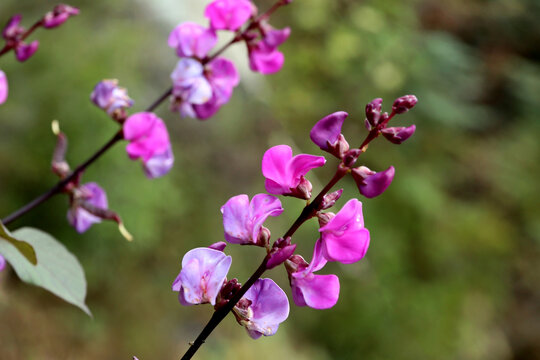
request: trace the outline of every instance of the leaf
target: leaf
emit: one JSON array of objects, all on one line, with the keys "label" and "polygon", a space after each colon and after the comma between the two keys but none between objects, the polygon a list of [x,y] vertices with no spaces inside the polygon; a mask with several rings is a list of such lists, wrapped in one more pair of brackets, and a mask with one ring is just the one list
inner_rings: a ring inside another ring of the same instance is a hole
[{"label": "leaf", "polygon": [[33,246],[37,260],[37,265],[30,264],[10,241],[0,241],[0,252],[12,266],[19,277],[23,281],[44,288],[66,301],[78,307],[91,316],[91,312],[85,304],[86,290],[86,281],[84,271],[76,257],[67,250],[64,245],[50,235],[40,230],[26,227],[13,231],[13,237],[21,239]]},{"label": "leaf", "polygon": [[34,249],[31,245],[26,242],[16,239],[10,234],[7,228],[3,225],[0,220],[0,239],[3,239],[11,243],[29,262],[36,266],[37,262],[36,254]]}]

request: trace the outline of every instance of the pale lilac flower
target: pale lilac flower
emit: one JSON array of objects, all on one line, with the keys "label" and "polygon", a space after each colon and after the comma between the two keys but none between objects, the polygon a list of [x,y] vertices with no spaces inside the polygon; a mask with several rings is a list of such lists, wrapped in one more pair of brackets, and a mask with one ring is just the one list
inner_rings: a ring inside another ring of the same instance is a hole
[{"label": "pale lilac flower", "polygon": [[362,259],[365,255],[369,246],[370,238],[369,232],[364,226],[364,222],[362,212],[362,203],[356,199],[350,199],[335,216],[328,221],[328,223],[320,228],[321,236],[319,240],[323,256],[329,261],[337,261],[344,264],[353,263]]},{"label": "pale lilac flower", "polygon": [[8,83],[7,78],[5,74],[1,69],[0,72],[0,105],[4,103],[7,99],[8,95]]},{"label": "pale lilac flower", "polygon": [[168,45],[172,48],[176,49],[177,55],[180,57],[196,57],[201,59],[205,57],[208,53],[215,45],[217,41],[217,37],[214,31],[206,28],[198,24],[190,22],[186,22],[177,26],[170,34],[168,40]]},{"label": "pale lilac flower", "polygon": [[206,119],[212,116],[218,111],[220,107],[227,103],[232,95],[234,87],[236,87],[239,83],[239,75],[234,63],[224,58],[218,57],[212,61],[206,66],[205,75],[211,85],[212,91],[212,98],[204,104],[196,105],[198,104],[193,105],[194,117],[201,119]]},{"label": "pale lilac flower", "polygon": [[15,54],[18,61],[23,62],[30,58],[37,50],[39,46],[39,42],[36,40],[32,42],[28,44],[27,44],[21,41],[17,43],[16,47],[15,48]]},{"label": "pale lilac flower", "polygon": [[210,25],[213,29],[220,30],[228,30],[235,31],[245,24],[248,19],[255,13],[256,9],[254,5],[248,0],[215,0],[208,5],[205,10],[204,16],[210,20]]},{"label": "pale lilac flower", "polygon": [[68,5],[63,4],[59,4],[51,11],[45,14],[44,19],[43,17],[42,23],[44,28],[54,28],[62,24],[71,16],[78,15],[80,11],[79,9]]},{"label": "pale lilac flower", "polygon": [[265,246],[265,243],[259,243],[259,236],[263,228],[263,224],[268,216],[279,216],[283,211],[280,200],[273,196],[265,194],[258,194],[253,197],[251,203],[247,195],[243,194],[231,198],[220,208],[223,215],[223,223],[225,235],[225,239],[230,243],[247,245],[246,244]]},{"label": "pale lilac flower", "polygon": [[182,116],[196,117],[193,107],[194,104],[203,104],[209,101],[212,97],[212,87],[204,75],[204,69],[202,64],[195,59],[181,58],[171,75],[173,83],[173,100],[172,109],[180,112]]},{"label": "pale lilac flower", "polygon": [[118,86],[118,80],[114,79],[105,79],[98,83],[95,87],[90,97],[92,102],[100,108],[106,111],[109,115],[113,115],[116,112],[132,106],[134,102],[128,95],[126,89]]},{"label": "pale lilac flower", "polygon": [[291,148],[286,145],[279,145],[271,148],[265,152],[262,162],[262,172],[265,177],[265,187],[267,191],[272,194],[280,194],[298,197],[305,199],[309,199],[311,195],[311,184],[308,180],[304,178],[308,171],[314,168],[323,166],[326,161],[324,157],[305,154],[300,154],[293,157]]},{"label": "pale lilac flower", "polygon": [[221,251],[208,248],[195,248],[186,253],[182,260],[182,268],[179,274],[172,284],[172,291],[179,291],[179,302],[184,306],[199,304],[209,303],[215,306],[217,297],[223,285],[232,262],[232,258],[226,255]]},{"label": "pale lilac flower", "polygon": [[395,100],[392,107],[393,112],[397,114],[401,114],[406,112],[415,106],[418,100],[415,95],[405,95]]},{"label": "pale lilac flower", "polygon": [[377,173],[364,166],[352,169],[352,175],[356,183],[361,194],[368,198],[373,198],[383,193],[390,185],[395,175],[395,170],[393,166],[390,166],[387,170]]},{"label": "pale lilac flower", "polygon": [[413,135],[416,129],[416,125],[412,125],[408,127],[391,127],[381,130],[382,135],[391,142],[395,144],[400,144],[406,140]]},{"label": "pale lilac flower", "polygon": [[261,335],[268,336],[274,335],[277,331],[280,323],[286,320],[289,314],[289,303],[286,295],[282,289],[271,279],[258,279],[247,291],[242,299],[235,306],[233,310],[238,322],[245,327],[250,337],[257,340]]},{"label": "pale lilac flower", "polygon": [[149,112],[141,112],[129,116],[123,125],[124,138],[130,142],[125,149],[132,160],[140,158],[144,166],[146,175],[150,178],[158,177],[167,173],[172,166],[174,160],[169,137],[166,126],[162,120],[154,114]]},{"label": "pale lilac flower", "polygon": [[[293,296],[293,300],[297,306],[308,306],[315,309],[327,309],[332,307],[336,304],[339,297],[340,286],[339,279],[336,275],[315,275],[313,273],[323,268],[327,262],[322,253],[322,243],[317,241],[315,245],[312,262],[308,265],[300,255],[295,255],[287,267]],[[291,272],[289,269],[295,269]]]},{"label": "pale lilac flower", "polygon": [[107,197],[105,192],[96,182],[91,182],[82,185],[75,190],[72,198],[72,202],[67,214],[68,222],[75,228],[77,232],[82,233],[86,231],[95,223],[101,222],[101,218],[91,213],[82,207],[82,202],[86,202],[93,207],[100,209],[107,209],[108,207]]},{"label": "pale lilac flower", "polygon": [[3,271],[6,265],[6,261],[4,257],[0,254],[0,271]]},{"label": "pale lilac flower", "polygon": [[284,56],[281,52],[277,50],[278,46],[282,44],[290,35],[290,28],[285,28],[280,30],[274,29],[269,25],[261,22],[264,32],[262,39],[255,39],[247,42],[249,55],[249,62],[251,70],[265,74],[270,74],[278,72],[282,68],[284,61]]}]

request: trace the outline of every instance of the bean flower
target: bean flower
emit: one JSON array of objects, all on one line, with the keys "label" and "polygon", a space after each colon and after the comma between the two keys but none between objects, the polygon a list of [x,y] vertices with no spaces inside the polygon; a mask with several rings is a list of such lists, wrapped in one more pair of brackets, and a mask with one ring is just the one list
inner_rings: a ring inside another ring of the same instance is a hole
[{"label": "bean flower", "polygon": [[125,109],[133,106],[134,102],[128,95],[126,89],[118,86],[118,80],[114,79],[105,79],[98,83],[91,94],[90,99],[95,105],[102,109],[115,118],[120,118],[125,117]]},{"label": "bean flower", "polygon": [[351,173],[356,183],[361,194],[368,198],[373,198],[383,193],[390,185],[395,175],[395,170],[393,166],[390,166],[387,170],[377,173],[364,166],[359,166],[361,167],[354,168]]},{"label": "bean flower", "polygon": [[79,9],[68,5],[63,4],[59,4],[51,11],[45,14],[42,20],[43,27],[48,29],[57,27],[63,24],[69,17],[74,16],[79,14]]},{"label": "bean flower", "polygon": [[265,246],[269,237],[264,235],[268,230],[263,228],[263,224],[268,216],[279,216],[283,211],[280,200],[273,196],[265,194],[256,194],[250,202],[247,195],[240,195],[232,197],[221,209],[223,216],[223,224],[225,232],[225,238],[229,243]]},{"label": "bean flower", "polygon": [[1,69],[0,72],[0,105],[4,103],[7,99],[8,95],[8,85],[7,78],[5,74]]},{"label": "bean flower", "polygon": [[257,339],[262,336],[269,336],[274,335],[277,331],[280,323],[286,320],[289,314],[290,307],[287,297],[283,290],[272,280],[267,279],[258,279],[248,290],[243,297],[234,308],[233,311],[239,323],[245,327],[250,337]]},{"label": "bean flower", "polygon": [[134,160],[139,159],[142,161],[145,173],[150,178],[155,178],[165,175],[173,167],[174,159],[167,129],[163,121],[153,113],[147,112],[141,112],[129,116],[123,125],[124,138],[130,142],[126,148],[129,157]]},{"label": "bean flower", "polygon": [[209,248],[195,248],[186,253],[182,260],[182,268],[179,274],[173,283],[172,290],[179,292],[178,298],[180,303],[185,306],[199,304],[209,303],[215,306],[217,297],[225,280],[233,259],[226,255],[221,251]]},{"label": "bean flower", "polygon": [[300,154],[293,157],[291,148],[287,145],[277,145],[266,151],[263,157],[262,164],[262,172],[265,178],[265,187],[267,191],[272,194],[298,197],[304,199],[309,199],[311,196],[312,184],[304,177],[311,169],[323,166],[326,161],[324,157],[305,154]]},{"label": "bean flower", "polygon": [[88,230],[94,223],[100,223],[102,219],[89,211],[88,205],[93,208],[106,210],[108,207],[107,197],[105,192],[97,183],[91,182],[83,185],[74,190],[70,200],[71,205],[67,214],[68,222],[74,227],[77,232],[82,233]]},{"label": "bean flower", "polygon": [[217,30],[226,30],[235,31],[244,25],[251,16],[255,14],[256,8],[249,0],[215,0],[208,5],[205,10],[204,16],[209,19],[211,28]]},{"label": "bean flower", "polygon": [[178,25],[170,34],[168,40],[168,45],[175,50],[179,57],[195,57],[201,59],[205,57],[208,53],[217,43],[217,36],[214,30],[206,28],[198,24],[190,22],[186,22]]},{"label": "bean flower", "polygon": [[247,43],[249,55],[249,63],[251,70],[267,75],[275,73],[282,69],[285,59],[283,53],[278,50],[278,47],[287,40],[290,34],[290,28],[279,29],[275,29],[265,22],[261,22],[259,27],[260,35],[259,37],[255,32],[249,33],[252,35],[250,39]]}]

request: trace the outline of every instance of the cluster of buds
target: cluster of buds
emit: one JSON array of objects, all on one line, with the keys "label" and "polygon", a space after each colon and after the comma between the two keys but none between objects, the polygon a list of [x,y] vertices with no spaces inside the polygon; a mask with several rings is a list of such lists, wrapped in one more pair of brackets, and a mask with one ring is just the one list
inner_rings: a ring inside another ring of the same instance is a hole
[{"label": "cluster of buds", "polygon": [[[351,149],[340,130],[348,114],[344,112],[336,112],[321,119],[310,132],[311,140],[322,149],[340,160],[336,173],[330,182],[312,202],[308,203],[295,223],[284,236],[270,244],[271,232],[263,225],[268,217],[280,215],[284,210],[279,199],[273,195],[293,196],[307,201],[311,199],[312,185],[306,177],[310,170],[325,165],[325,157],[306,154],[293,155],[292,149],[286,145],[274,146],[266,151],[262,160],[262,173],[265,178],[265,187],[268,194],[257,194],[250,199],[244,194],[232,197],[221,207],[225,240],[231,244],[252,245],[264,248],[267,254],[263,263],[267,270],[283,264],[288,275],[293,301],[298,306],[306,306],[316,309],[328,309],[335,305],[339,299],[340,285],[338,276],[333,274],[317,274],[329,261],[350,264],[360,261],[366,255],[370,242],[370,232],[364,225],[362,203],[356,198],[351,199],[336,213],[323,211],[333,207],[343,194],[343,189],[328,193],[331,187],[347,174],[351,173],[361,194],[369,198],[380,195],[390,185],[395,171],[393,167],[377,174],[364,166],[354,167],[359,155],[366,150],[368,144],[381,134],[387,138],[388,121],[395,115],[407,111],[416,104],[416,97],[409,95],[395,100],[391,115],[380,113],[381,100],[377,99],[366,106],[366,123],[370,124],[368,135],[360,147]],[[217,311],[236,296],[242,287],[237,279],[226,280],[232,259],[224,253],[225,243],[219,242],[207,248],[197,248],[187,252],[182,261],[182,268],[171,288],[178,293],[180,304],[187,305],[211,303]],[[283,290],[270,279],[257,279],[252,287],[248,288],[232,309],[239,324],[245,327],[251,338],[273,335],[289,314],[289,303]],[[302,255],[296,253],[296,244],[292,243],[292,235],[302,223],[315,216],[319,221],[318,238],[315,242],[311,262],[307,262]]]},{"label": "cluster of buds", "polygon": [[[67,215],[68,222],[74,227],[77,232],[82,233],[88,230],[93,224],[101,222],[103,220],[111,220],[117,223],[121,234],[127,239],[131,241],[132,237],[126,229],[119,215],[108,208],[108,203],[105,191],[97,183],[92,182],[81,184],[82,173],[80,173],[66,185],[63,190],[69,197],[70,206]],[[57,143],[53,153],[51,165],[52,171],[61,179],[67,178],[71,173],[71,169],[65,158],[67,147],[67,137],[60,129],[58,122],[55,120],[52,124],[53,133],[57,136]]]},{"label": "cluster of buds", "polygon": [[[34,31],[40,27],[47,29],[53,28],[62,24],[71,16],[79,14],[79,9],[67,5],[61,4],[56,6],[53,10],[45,14],[44,17],[37,22],[28,30],[21,25],[22,15],[16,14],[9,19],[2,31],[2,37],[5,41],[4,47],[0,49],[0,56],[14,49],[15,56],[18,61],[23,62],[29,59],[37,50],[39,46],[39,41],[35,40],[26,44],[25,39]],[[8,85],[6,76],[4,72],[0,69],[0,105],[6,101],[8,93]]]},{"label": "cluster of buds", "polygon": [[[284,55],[276,49],[288,38],[290,32],[289,28],[278,30],[271,27],[267,21],[269,13],[257,16],[257,7],[249,0],[215,0],[206,7],[204,15],[209,19],[208,28],[192,22],[186,22],[179,25],[169,34],[168,45],[175,50],[180,59],[171,75],[173,85],[171,110],[192,118],[206,119],[214,115],[231,97],[234,89],[239,83],[239,74],[233,62],[223,57],[218,57],[221,50],[211,57],[209,53],[217,43],[217,31],[227,31],[235,33],[230,43],[244,41],[248,49],[250,66],[252,70],[266,74],[274,73],[280,70],[284,62]],[[289,1],[280,1],[277,5],[285,5]]]},{"label": "cluster of buds", "polygon": [[17,60],[22,62],[28,59],[37,51],[39,44],[37,40],[27,43],[24,41],[28,35],[36,29],[40,27],[47,29],[55,28],[62,24],[71,16],[79,14],[79,9],[67,5],[61,4],[56,6],[53,10],[45,14],[44,17],[37,22],[28,30],[21,26],[22,15],[18,14],[11,17],[1,33],[6,43],[3,52],[13,49]]}]

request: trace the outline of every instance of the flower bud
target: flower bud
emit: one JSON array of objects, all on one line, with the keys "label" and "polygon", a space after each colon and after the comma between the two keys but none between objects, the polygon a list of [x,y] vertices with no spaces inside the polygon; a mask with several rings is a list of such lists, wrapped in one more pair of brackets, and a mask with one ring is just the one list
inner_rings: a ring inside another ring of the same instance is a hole
[{"label": "flower bud", "polygon": [[8,95],[8,85],[7,78],[5,74],[1,69],[0,72],[0,105],[4,103],[7,99]]},{"label": "flower bud", "polygon": [[341,111],[330,114],[317,122],[310,132],[310,139],[323,150],[328,152],[341,159],[342,154],[349,149],[349,145],[341,133],[341,129],[344,121],[348,115],[346,112]]},{"label": "flower bud", "polygon": [[395,170],[393,166],[391,166],[385,171],[377,173],[364,166],[352,169],[352,175],[356,183],[361,194],[368,198],[373,198],[383,193],[388,187],[392,181],[395,174]]},{"label": "flower bud", "polygon": [[341,197],[343,190],[344,189],[340,189],[336,191],[331,193],[324,196],[320,206],[319,205],[320,210],[325,210],[335,205],[336,201]]},{"label": "flower bud", "polygon": [[414,134],[416,128],[415,125],[412,125],[408,127],[392,127],[381,130],[381,134],[387,139],[391,142],[395,144],[400,144],[406,140]]},{"label": "flower bud", "polygon": [[415,106],[418,100],[417,100],[416,96],[412,95],[406,95],[396,99],[392,107],[392,111],[397,114],[401,114],[406,112],[411,109]]},{"label": "flower bud", "polygon": [[319,226],[322,227],[326,225],[331,220],[335,217],[335,214],[331,212],[321,213],[323,212],[318,212],[317,215]]},{"label": "flower bud", "polygon": [[79,15],[79,9],[68,5],[63,4],[59,4],[50,12],[46,13],[42,21],[43,27],[48,29],[57,27],[64,23],[70,16]]},{"label": "flower bud", "polygon": [[114,79],[105,79],[96,85],[90,97],[92,102],[100,108],[106,111],[111,116],[118,118],[118,115],[124,111],[124,109],[132,106],[134,102],[128,95],[126,89],[118,86],[118,80]]},{"label": "flower bud", "polygon": [[39,46],[38,40],[34,41],[29,44],[27,44],[21,41],[16,45],[15,50],[15,54],[18,61],[23,62],[29,59],[37,50]]},{"label": "flower bud", "polygon": [[22,19],[22,17],[20,14],[16,14],[9,19],[8,22],[4,28],[2,32],[2,37],[6,40],[15,40],[18,36],[23,34],[25,30],[24,28],[20,26],[20,23]]},{"label": "flower bud", "polygon": [[263,226],[262,226],[259,232],[257,239],[257,245],[262,247],[266,247],[269,243],[270,237],[271,237],[271,233],[269,229]]},{"label": "flower bud", "polygon": [[215,250],[222,251],[224,250],[227,244],[226,243],[226,242],[221,241],[219,242],[214,243],[209,246],[208,247]]},{"label": "flower bud", "polygon": [[366,105],[365,109],[366,117],[366,121],[371,127],[375,127],[379,122],[380,115],[382,102],[384,100],[381,98],[376,98]]},{"label": "flower bud", "polygon": [[270,257],[267,262],[266,269],[271,269],[283,263],[292,256],[296,248],[296,244],[291,244],[291,237],[284,238],[286,239],[281,238],[277,240],[274,244],[270,253]]},{"label": "flower bud", "polygon": [[349,168],[353,166],[360,155],[361,155],[362,151],[359,149],[351,149],[344,154],[343,159],[343,165]]}]

